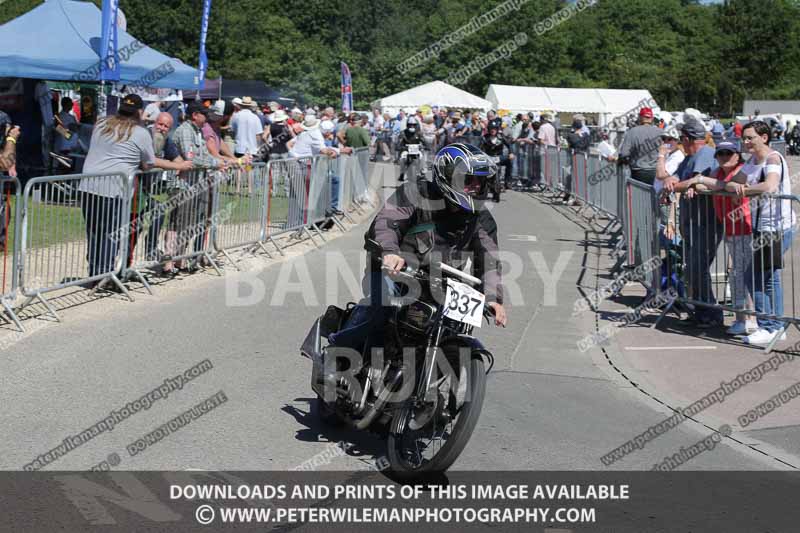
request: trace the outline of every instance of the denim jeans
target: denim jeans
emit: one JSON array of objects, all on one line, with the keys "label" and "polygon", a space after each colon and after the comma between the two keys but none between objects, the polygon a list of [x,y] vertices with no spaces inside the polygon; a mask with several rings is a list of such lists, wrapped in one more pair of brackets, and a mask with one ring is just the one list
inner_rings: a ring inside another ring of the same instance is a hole
[{"label": "denim jeans", "polygon": [[333,210],[339,210],[339,195],[340,181],[338,175],[335,173],[330,174],[331,197],[330,208]]},{"label": "denim jeans", "polygon": [[[756,312],[771,315],[782,316],[784,312],[782,284],[782,269],[775,269],[762,272],[754,272],[755,265],[752,264],[745,274],[746,283],[753,285],[752,290]],[[757,318],[759,327],[771,332],[775,332],[785,327],[785,323],[776,319],[766,318]],[[794,233],[792,229],[783,231],[782,242],[784,254],[790,248]]]},{"label": "denim jeans", "polygon": [[[383,274],[381,270],[373,268],[367,274],[362,282],[365,297],[354,309],[341,329],[336,333],[329,336],[331,345],[361,350],[367,340],[367,347],[382,346],[383,329],[387,316],[389,298],[397,293],[394,282]],[[379,286],[378,290],[372,289]]]}]

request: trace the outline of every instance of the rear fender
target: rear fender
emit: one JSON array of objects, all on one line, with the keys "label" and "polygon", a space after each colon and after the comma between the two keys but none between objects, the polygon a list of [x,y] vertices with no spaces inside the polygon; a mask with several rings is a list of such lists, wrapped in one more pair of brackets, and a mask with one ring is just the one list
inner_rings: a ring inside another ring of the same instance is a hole
[{"label": "rear fender", "polygon": [[310,358],[315,364],[322,365],[322,357],[321,326],[321,319],[317,318],[302,344],[300,351],[301,355]]}]

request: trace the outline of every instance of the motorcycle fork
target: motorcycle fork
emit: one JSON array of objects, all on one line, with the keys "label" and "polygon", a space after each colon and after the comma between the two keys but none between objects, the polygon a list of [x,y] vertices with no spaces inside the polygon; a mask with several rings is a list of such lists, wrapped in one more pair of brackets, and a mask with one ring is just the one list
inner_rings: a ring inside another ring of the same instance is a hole
[{"label": "motorcycle fork", "polygon": [[432,397],[431,384],[433,377],[433,373],[436,366],[436,358],[440,356],[438,347],[442,334],[443,324],[441,320],[436,329],[428,338],[429,342],[426,351],[424,363],[420,373],[420,379],[417,387],[416,396],[418,400],[426,402],[436,400],[435,396]]}]

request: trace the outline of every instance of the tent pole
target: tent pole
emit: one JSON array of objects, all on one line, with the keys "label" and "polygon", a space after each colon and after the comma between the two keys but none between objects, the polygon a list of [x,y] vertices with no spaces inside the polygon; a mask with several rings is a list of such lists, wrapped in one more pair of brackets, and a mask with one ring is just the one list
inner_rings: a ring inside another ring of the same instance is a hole
[{"label": "tent pole", "polygon": [[105,81],[101,79],[100,88],[100,94],[98,100],[98,108],[99,106],[97,117],[98,119],[107,116],[107,102],[105,94]]}]

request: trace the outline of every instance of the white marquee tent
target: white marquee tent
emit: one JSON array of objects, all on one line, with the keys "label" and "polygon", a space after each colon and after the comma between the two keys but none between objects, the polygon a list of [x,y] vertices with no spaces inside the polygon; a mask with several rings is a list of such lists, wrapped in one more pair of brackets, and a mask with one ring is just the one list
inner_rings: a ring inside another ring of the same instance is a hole
[{"label": "white marquee tent", "polygon": [[462,109],[477,109],[485,111],[491,109],[492,104],[486,100],[441,81],[434,81],[413,88],[372,102],[372,107],[381,109],[392,114],[398,113],[401,109],[407,112],[412,111],[423,105]]},{"label": "white marquee tent", "polygon": [[514,114],[532,111],[539,112],[547,110],[557,113],[569,113],[598,114],[599,125],[605,125],[615,118],[643,106],[652,107],[657,114],[660,110],[657,105],[647,105],[655,102],[648,90],[615,89],[570,88],[528,87],[491,84],[488,89],[486,97],[494,109],[506,109]]}]

